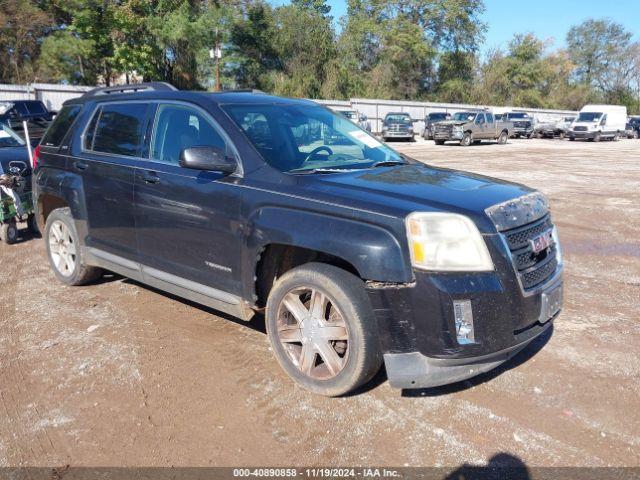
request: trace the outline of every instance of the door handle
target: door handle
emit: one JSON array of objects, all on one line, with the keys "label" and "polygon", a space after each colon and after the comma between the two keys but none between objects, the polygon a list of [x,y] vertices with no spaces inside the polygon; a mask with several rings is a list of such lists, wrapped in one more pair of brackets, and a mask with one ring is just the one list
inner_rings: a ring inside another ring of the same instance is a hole
[{"label": "door handle", "polygon": [[143,181],[148,184],[158,184],[160,183],[160,179],[155,172],[146,172],[143,176]]},{"label": "door handle", "polygon": [[77,161],[73,164],[76,169],[82,171],[86,170],[88,168],[88,164],[84,162],[80,161]]}]

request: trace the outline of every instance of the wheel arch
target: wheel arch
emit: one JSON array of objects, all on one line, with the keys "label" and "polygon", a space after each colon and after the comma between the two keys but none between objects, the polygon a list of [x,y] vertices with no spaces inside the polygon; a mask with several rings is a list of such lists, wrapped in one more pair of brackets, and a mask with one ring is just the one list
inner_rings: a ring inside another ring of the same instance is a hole
[{"label": "wheel arch", "polygon": [[270,207],[261,210],[255,215],[248,243],[247,256],[243,261],[244,285],[253,287],[244,295],[258,305],[265,300],[274,279],[283,273],[302,264],[315,261],[340,267],[364,280],[396,282],[411,282],[413,277],[409,257],[408,248],[401,245],[392,231],[381,226],[324,214]]}]

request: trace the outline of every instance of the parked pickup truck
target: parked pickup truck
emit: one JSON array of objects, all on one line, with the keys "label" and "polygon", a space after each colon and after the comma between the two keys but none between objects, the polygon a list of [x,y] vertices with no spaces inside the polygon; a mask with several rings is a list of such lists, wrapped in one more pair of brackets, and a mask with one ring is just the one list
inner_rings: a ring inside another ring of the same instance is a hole
[{"label": "parked pickup truck", "polygon": [[496,121],[492,113],[481,111],[468,111],[464,112],[458,112],[454,114],[452,119],[433,124],[433,136],[434,140],[437,145],[442,145],[447,141],[457,141],[463,146],[468,146],[474,143],[479,143],[483,140],[497,140],[499,144],[505,144],[511,134],[512,124],[509,122],[502,122]]},{"label": "parked pickup truck", "polygon": [[[309,391],[331,396],[346,394],[371,379],[384,363],[391,386],[401,388],[431,387],[460,381],[492,369],[511,358],[542,334],[549,334],[562,305],[562,255],[546,197],[533,189],[489,177],[426,165],[400,154],[346,118],[314,102],[246,92],[182,92],[158,83],[102,88],[67,101],[36,152],[34,194],[51,270],[63,285],[83,285],[99,279],[105,269],[250,322],[255,312],[262,316],[274,356],[286,374]],[[334,145],[324,141],[326,130],[341,138]],[[230,366],[211,364],[211,375]],[[239,334],[237,349],[248,349]]]},{"label": "parked pickup truck", "polygon": [[500,115],[499,120],[512,123],[511,136],[518,138],[524,137],[530,139],[534,132],[534,119],[525,112],[508,112]]}]

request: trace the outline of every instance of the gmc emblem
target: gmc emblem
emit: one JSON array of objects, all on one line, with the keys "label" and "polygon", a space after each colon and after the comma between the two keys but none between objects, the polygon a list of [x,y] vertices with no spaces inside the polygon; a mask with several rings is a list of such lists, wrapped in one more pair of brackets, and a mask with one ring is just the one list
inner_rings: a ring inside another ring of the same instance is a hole
[{"label": "gmc emblem", "polygon": [[550,229],[529,240],[533,253],[538,253],[552,246],[554,242],[553,237],[553,231],[554,230]]}]

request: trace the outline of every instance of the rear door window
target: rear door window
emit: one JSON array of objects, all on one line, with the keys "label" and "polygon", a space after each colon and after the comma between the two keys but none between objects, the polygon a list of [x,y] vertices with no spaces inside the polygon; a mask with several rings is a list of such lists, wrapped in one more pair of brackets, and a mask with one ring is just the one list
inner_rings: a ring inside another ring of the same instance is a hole
[{"label": "rear door window", "polygon": [[[106,104],[96,111],[85,135],[85,149],[95,152],[126,156],[137,156],[143,141],[145,120],[147,115],[148,105],[144,103],[127,102],[115,104]],[[95,131],[91,130],[93,125]]]},{"label": "rear door window", "polygon": [[45,146],[60,146],[66,135],[82,108],[78,105],[67,105],[62,108],[47,131],[41,142]]}]

